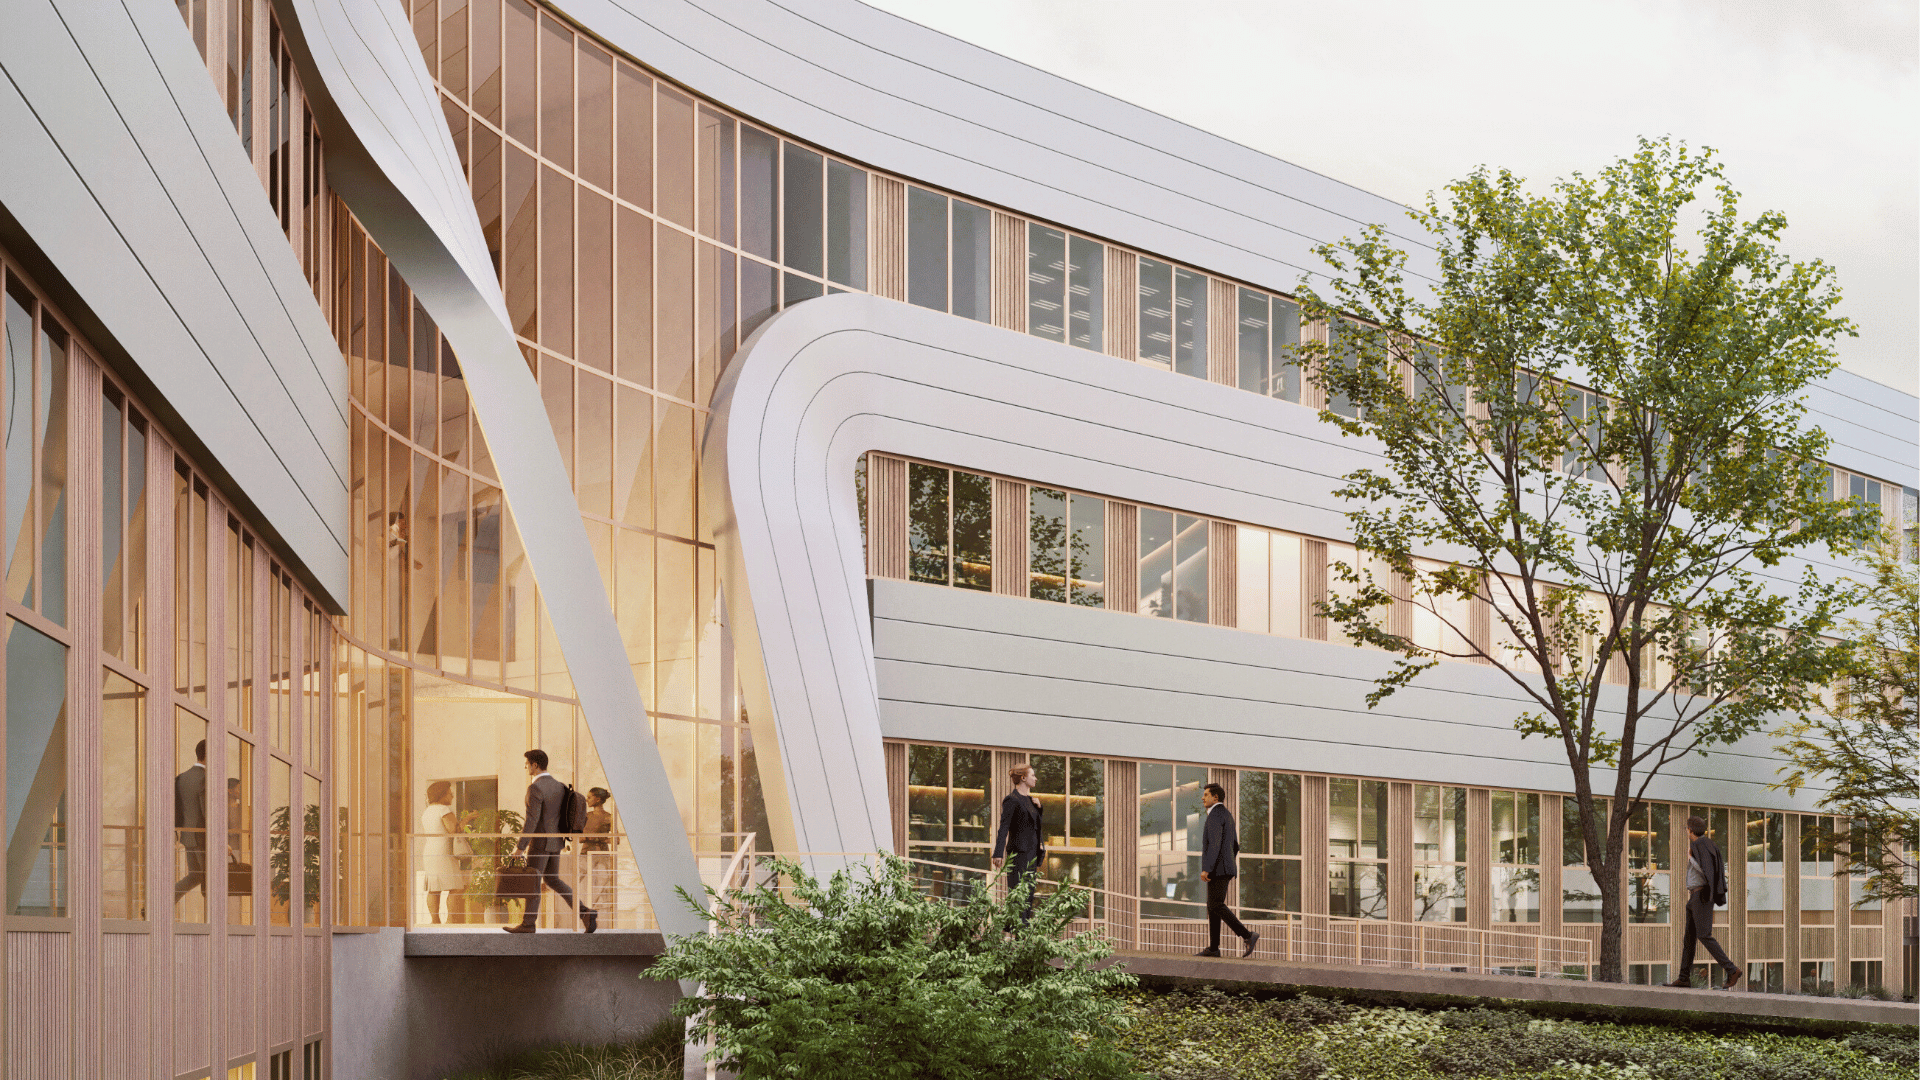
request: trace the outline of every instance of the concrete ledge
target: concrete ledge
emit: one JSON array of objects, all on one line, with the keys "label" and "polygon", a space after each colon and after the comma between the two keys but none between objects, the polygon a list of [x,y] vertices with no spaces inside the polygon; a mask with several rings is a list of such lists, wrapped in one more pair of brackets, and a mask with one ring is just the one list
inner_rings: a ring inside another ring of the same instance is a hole
[{"label": "concrete ledge", "polygon": [[1345,965],[1186,957],[1154,953],[1119,952],[1114,961],[1133,974],[1152,979],[1221,984],[1266,984],[1276,986],[1321,987],[1379,993],[1546,1002],[1569,1006],[1650,1014],[1685,1013],[1735,1022],[1915,1025],[1920,1016],[1912,1003],[1714,990],[1689,990],[1580,981]]},{"label": "concrete ledge", "polygon": [[601,931],[591,935],[563,930],[530,934],[508,934],[495,926],[483,929],[427,931],[410,931],[405,934],[404,955],[410,957],[488,956],[495,957],[560,956],[659,956],[665,951],[664,936],[658,931]]}]

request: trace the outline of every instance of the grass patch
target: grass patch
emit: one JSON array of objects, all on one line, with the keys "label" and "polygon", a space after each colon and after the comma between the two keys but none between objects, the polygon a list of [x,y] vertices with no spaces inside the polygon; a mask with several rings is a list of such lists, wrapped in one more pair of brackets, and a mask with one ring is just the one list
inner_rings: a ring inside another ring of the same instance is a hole
[{"label": "grass patch", "polygon": [[684,1024],[677,1020],[666,1020],[638,1041],[597,1046],[565,1045],[510,1055],[482,1070],[457,1074],[448,1080],[682,1080]]},{"label": "grass patch", "polygon": [[1136,991],[1128,995],[1130,1021],[1122,1042],[1145,1074],[1158,1080],[1464,1080],[1867,1080],[1912,1076],[1920,1058],[1912,1030],[1858,1031],[1840,1037],[1749,1030],[1718,1032],[1662,1024],[1583,1021],[1541,1017],[1517,1008],[1426,1009],[1359,1004],[1308,995],[1289,998],[1257,997],[1204,988],[1171,992]]}]

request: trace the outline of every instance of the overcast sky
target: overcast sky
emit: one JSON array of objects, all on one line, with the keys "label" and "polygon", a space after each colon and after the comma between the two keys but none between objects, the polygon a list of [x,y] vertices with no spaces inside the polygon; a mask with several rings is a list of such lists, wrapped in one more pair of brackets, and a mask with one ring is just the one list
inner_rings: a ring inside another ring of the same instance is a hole
[{"label": "overcast sky", "polygon": [[1920,32],[1914,0],[1555,0],[1380,0],[1331,4],[1291,0],[867,0],[885,10],[1409,205],[1482,163],[1543,182],[1577,169],[1590,174],[1633,149],[1635,137],[1666,135],[1718,149],[1748,217],[1764,207],[1787,215],[1786,248],[1796,259],[1821,258],[1833,264],[1860,337],[1840,342],[1842,366],[1911,393],[1920,393],[1920,81]]}]

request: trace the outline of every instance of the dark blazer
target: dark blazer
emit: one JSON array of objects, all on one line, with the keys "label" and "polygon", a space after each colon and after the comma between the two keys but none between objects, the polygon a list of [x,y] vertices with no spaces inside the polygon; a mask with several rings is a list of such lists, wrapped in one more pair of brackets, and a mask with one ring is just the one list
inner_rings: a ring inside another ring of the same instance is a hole
[{"label": "dark blazer", "polygon": [[1044,830],[1041,810],[1036,800],[1013,790],[1003,800],[993,858],[1004,858],[1008,852],[1038,855],[1043,849]]},{"label": "dark blazer", "polygon": [[1216,803],[1206,814],[1201,870],[1217,880],[1237,876],[1237,854],[1240,848],[1234,819],[1223,803]]},{"label": "dark blazer", "polygon": [[191,766],[175,777],[174,824],[176,829],[195,830],[180,837],[182,845],[189,849],[204,850],[206,845],[206,769],[201,766]]},{"label": "dark blazer", "polygon": [[563,832],[562,805],[566,791],[565,786],[549,774],[543,774],[530,783],[527,793],[523,835],[515,851],[537,855],[558,853],[563,850],[566,840],[558,836],[535,837],[531,834]]},{"label": "dark blazer", "polygon": [[1699,865],[1715,905],[1724,906],[1728,901],[1728,884],[1723,855],[1717,844],[1710,837],[1700,836],[1691,839],[1689,849],[1691,860]]}]

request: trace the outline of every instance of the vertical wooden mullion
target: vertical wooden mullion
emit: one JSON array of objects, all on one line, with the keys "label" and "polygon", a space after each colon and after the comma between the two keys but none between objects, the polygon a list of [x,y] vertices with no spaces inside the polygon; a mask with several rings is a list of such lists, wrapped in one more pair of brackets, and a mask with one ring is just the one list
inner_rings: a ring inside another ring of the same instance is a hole
[{"label": "vertical wooden mullion", "polygon": [[1137,940],[1139,903],[1138,898],[1138,765],[1135,761],[1109,758],[1106,766],[1107,796],[1105,812],[1107,864],[1106,880],[1109,884],[1107,920],[1116,948],[1132,948]]},{"label": "vertical wooden mullion", "polygon": [[1130,362],[1137,358],[1137,254],[1109,245],[1106,250],[1104,331],[1105,353]]},{"label": "vertical wooden mullion", "polygon": [[1468,836],[1467,855],[1467,889],[1468,927],[1480,929],[1491,927],[1491,791],[1485,788],[1469,787],[1467,795]]},{"label": "vertical wooden mullion", "polygon": [[1209,603],[1209,622],[1218,626],[1233,627],[1238,625],[1237,601],[1238,597],[1238,571],[1237,526],[1232,523],[1214,520],[1208,523],[1210,548],[1208,568],[1210,598]]},{"label": "vertical wooden mullion", "polygon": [[997,210],[992,213],[991,310],[993,325],[1023,333],[1027,332],[1027,320],[1025,223],[1020,219]]},{"label": "vertical wooden mullion", "polygon": [[1235,287],[1232,283],[1215,278],[1208,278],[1207,298],[1208,302],[1207,377],[1209,381],[1232,386],[1237,382],[1236,361],[1237,337],[1235,330],[1237,323],[1235,307],[1236,299]]},{"label": "vertical wooden mullion", "polygon": [[99,749],[102,745],[99,643],[102,461],[95,449],[101,444],[101,371],[72,338],[68,348],[68,506],[67,553],[68,626],[73,660],[67,673],[72,722],[68,726],[69,821],[66,848],[69,887],[68,912],[72,920],[70,1030],[73,1043],[68,1056],[79,1076],[99,1075],[101,1059],[102,988],[100,796],[102,781]]},{"label": "vertical wooden mullion", "polygon": [[1328,835],[1328,780],[1326,776],[1309,774],[1302,777],[1301,790],[1302,827],[1301,848],[1302,910],[1304,914],[1325,916],[1329,909],[1329,891],[1327,885],[1327,870],[1329,854]]},{"label": "vertical wooden mullion", "polygon": [[1024,597],[1029,595],[1030,558],[1027,522],[1028,486],[1022,482],[993,477],[992,484],[992,547],[995,566],[992,578],[992,590],[995,594]]},{"label": "vertical wooden mullion", "polygon": [[1414,804],[1412,783],[1395,781],[1389,784],[1386,845],[1388,862],[1387,873],[1388,918],[1394,922],[1408,923],[1413,921],[1413,846],[1412,833]]},{"label": "vertical wooden mullion", "polygon": [[146,740],[147,817],[149,825],[145,839],[147,857],[146,912],[152,937],[149,959],[149,1017],[154,1058],[170,1064],[175,1061],[173,1011],[174,947],[173,920],[173,820],[171,814],[174,751],[173,690],[174,681],[173,580],[173,449],[152,425],[148,430],[146,467],[148,522],[147,668],[149,681]]},{"label": "vertical wooden mullion", "polygon": [[1784,816],[1784,844],[1781,868],[1783,881],[1782,923],[1783,927],[1783,983],[1787,993],[1796,994],[1802,992],[1799,966],[1803,954],[1802,929],[1800,913],[1801,889],[1800,866],[1800,847],[1802,832],[1807,816],[1787,812]]},{"label": "vertical wooden mullion", "polygon": [[904,857],[907,852],[908,820],[908,746],[903,742],[888,741],[883,744],[891,838],[890,848],[895,854]]},{"label": "vertical wooden mullion", "polygon": [[1109,609],[1137,613],[1139,602],[1138,506],[1108,499],[1106,518],[1107,605]]}]

